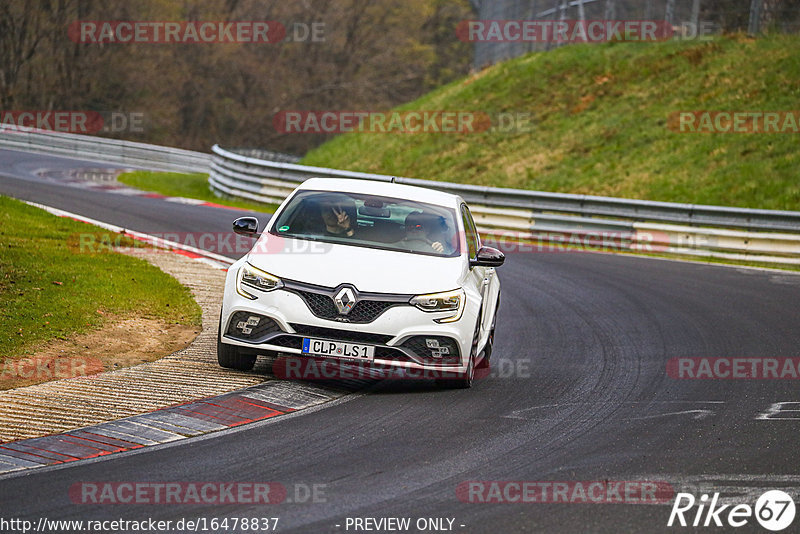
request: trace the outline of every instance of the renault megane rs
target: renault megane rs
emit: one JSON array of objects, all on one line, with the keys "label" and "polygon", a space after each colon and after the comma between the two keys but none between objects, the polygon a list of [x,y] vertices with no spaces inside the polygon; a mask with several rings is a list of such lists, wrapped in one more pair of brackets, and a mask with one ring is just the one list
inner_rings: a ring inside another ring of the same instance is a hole
[{"label": "renault megane rs", "polygon": [[284,354],[299,358],[330,358],[377,368],[424,372],[451,387],[471,387],[476,367],[487,367],[491,355],[501,287],[495,269],[505,261],[502,252],[482,245],[468,205],[459,196],[418,187],[376,181],[314,178],[302,183],[282,204],[260,234],[258,220],[249,216],[234,221],[235,233],[259,238],[249,253],[231,266],[226,278],[218,342],[218,362],[224,367],[245,370],[253,368],[258,354]]}]

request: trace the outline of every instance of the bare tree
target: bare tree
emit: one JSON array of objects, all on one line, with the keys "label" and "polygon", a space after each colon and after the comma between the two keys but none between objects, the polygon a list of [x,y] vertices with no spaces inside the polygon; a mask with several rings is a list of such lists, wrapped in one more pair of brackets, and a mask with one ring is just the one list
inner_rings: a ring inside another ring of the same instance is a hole
[{"label": "bare tree", "polygon": [[49,1],[31,2],[16,2],[0,3],[0,103],[3,109],[11,109],[18,100],[16,92],[21,70],[35,55],[45,35],[45,19]]}]

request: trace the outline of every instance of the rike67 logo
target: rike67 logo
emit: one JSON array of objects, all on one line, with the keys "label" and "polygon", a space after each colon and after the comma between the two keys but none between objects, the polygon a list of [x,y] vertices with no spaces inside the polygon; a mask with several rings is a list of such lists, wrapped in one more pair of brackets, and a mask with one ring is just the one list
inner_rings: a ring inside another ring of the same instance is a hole
[{"label": "rike67 logo", "polygon": [[672,508],[667,525],[669,527],[677,526],[686,527],[728,527],[737,528],[750,524],[753,518],[764,528],[771,531],[782,531],[791,525],[795,517],[795,503],[790,495],[780,490],[770,490],[759,496],[753,508],[748,504],[719,504],[720,493],[715,493],[709,501],[709,494],[702,494],[698,501],[691,493],[678,493]]}]

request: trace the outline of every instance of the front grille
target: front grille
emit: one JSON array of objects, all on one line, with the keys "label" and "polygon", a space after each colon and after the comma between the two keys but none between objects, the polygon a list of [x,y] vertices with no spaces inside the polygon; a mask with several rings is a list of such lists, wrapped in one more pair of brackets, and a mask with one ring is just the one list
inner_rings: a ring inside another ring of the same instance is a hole
[{"label": "front grille", "polygon": [[281,331],[280,326],[273,319],[254,313],[243,311],[237,311],[230,317],[226,334],[228,336],[237,339],[250,342],[256,342],[269,336],[270,335]]},{"label": "front grille", "polygon": [[333,297],[339,289],[321,288],[311,291],[297,284],[295,288],[293,283],[287,283],[286,289],[293,291],[300,296],[314,315],[320,318],[348,323],[363,324],[373,322],[390,307],[401,305],[407,305],[411,296],[402,295],[392,296],[388,299],[377,294],[357,294],[358,301],[348,314],[340,314],[334,302]]},{"label": "front grille", "polygon": [[373,356],[377,359],[404,362],[411,362],[441,365],[456,365],[461,362],[458,357],[459,351],[454,340],[444,337],[435,337],[443,344],[448,343],[451,348],[450,354],[444,357],[434,358],[431,353],[431,348],[427,347],[426,339],[435,339],[429,336],[420,336],[412,337],[400,346],[413,353],[413,357],[396,347],[381,346],[394,337],[389,335],[356,332],[305,325],[290,324],[299,333],[295,334],[284,334],[269,338],[266,342],[270,345],[287,348],[301,350],[303,337],[310,336],[331,339],[341,341],[368,343],[377,345]]},{"label": "front grille", "polygon": [[268,341],[269,344],[286,348],[291,348],[299,350],[302,348],[302,338],[291,335],[282,335],[272,339]]},{"label": "front grille", "polygon": [[326,295],[304,291],[298,291],[299,294],[314,315],[322,318],[331,319],[339,315],[335,305],[333,299]]},{"label": "front grille", "polygon": [[374,357],[377,359],[406,362],[412,362],[413,360],[407,355],[401,351],[392,347],[376,347],[375,350]]},{"label": "front grille", "polygon": [[387,309],[397,304],[392,302],[362,300],[358,302],[347,316],[353,323],[366,323],[374,321],[378,317]]},{"label": "front grille", "polygon": [[377,344],[385,344],[395,336],[363,332],[359,332],[305,325],[291,323],[291,327],[300,334],[304,336],[315,337],[360,343]]},{"label": "front grille", "polygon": [[[383,346],[375,346],[375,358],[380,359],[400,361],[413,361],[405,354],[396,348]],[[290,348],[300,350],[302,349],[302,336],[287,334],[270,339],[268,344],[286,348]]]}]

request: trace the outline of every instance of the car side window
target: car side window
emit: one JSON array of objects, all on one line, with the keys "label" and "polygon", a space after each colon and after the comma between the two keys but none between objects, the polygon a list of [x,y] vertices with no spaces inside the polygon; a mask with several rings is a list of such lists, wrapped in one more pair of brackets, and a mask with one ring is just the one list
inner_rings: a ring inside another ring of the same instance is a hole
[{"label": "car side window", "polygon": [[472,217],[468,207],[464,204],[462,204],[461,208],[464,230],[470,259],[476,258],[479,245],[479,237]]}]

